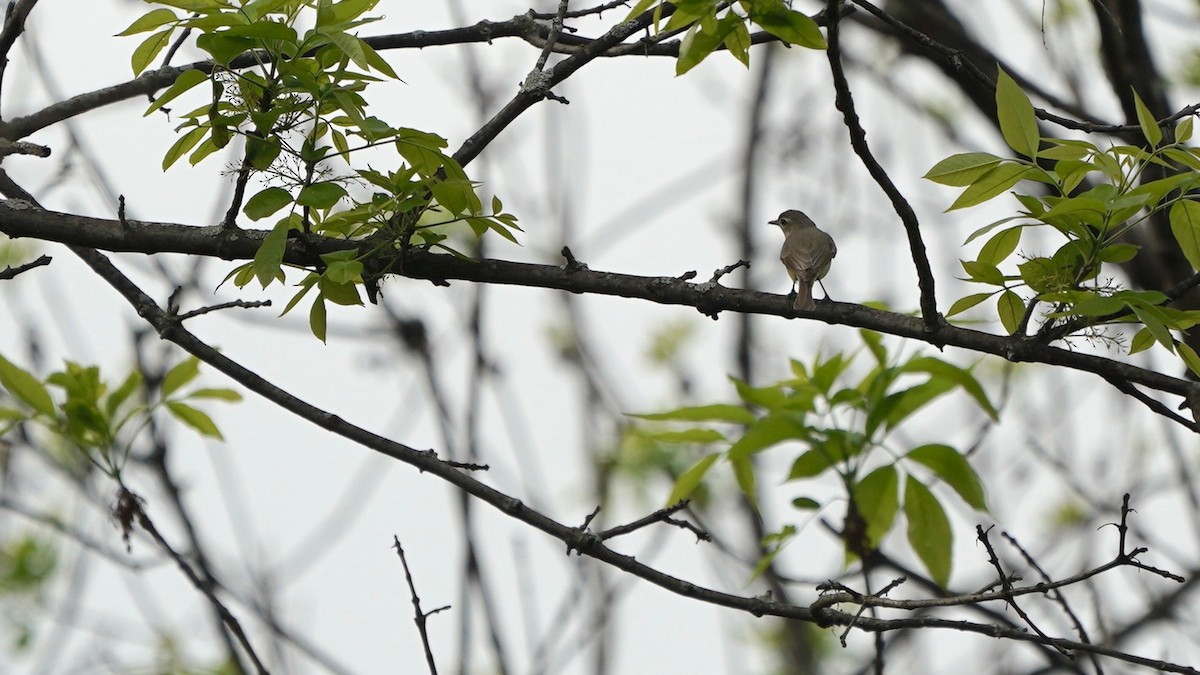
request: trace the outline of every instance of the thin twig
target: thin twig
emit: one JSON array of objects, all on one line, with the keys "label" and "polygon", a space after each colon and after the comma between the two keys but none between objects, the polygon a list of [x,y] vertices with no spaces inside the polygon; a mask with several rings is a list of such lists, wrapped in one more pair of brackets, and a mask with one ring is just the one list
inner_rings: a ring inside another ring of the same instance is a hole
[{"label": "thin twig", "polygon": [[889,198],[905,229],[918,279],[922,319],[927,333],[934,333],[944,322],[936,307],[935,283],[915,212],[870,151],[864,130],[855,111],[852,95],[841,62],[840,49],[839,10],[840,0],[827,0],[826,13],[829,18],[827,55],[831,70],[836,94],[836,106],[843,114],[844,121],[849,133],[851,145],[871,175]]},{"label": "thin twig", "polygon": [[43,255],[33,261],[14,267],[9,266],[0,271],[0,281],[8,280],[37,267],[49,265],[53,259],[47,255]]},{"label": "thin twig", "polygon": [[395,534],[393,547],[396,551],[401,561],[407,583],[410,591],[411,601],[414,607],[414,619],[424,648],[427,664],[431,675],[437,675],[437,669],[427,630],[427,621],[428,617],[445,610],[451,609],[449,605],[443,606],[426,613],[421,608],[420,601],[405,554],[398,538]]},{"label": "thin twig", "polygon": [[132,517],[177,564],[187,578],[209,601],[251,659],[260,674],[265,675],[269,672],[259,658],[237,619],[215,594],[210,586],[202,581],[183,557],[164,539],[143,509],[142,499],[123,487],[118,492],[118,503],[114,510],[120,518]]}]

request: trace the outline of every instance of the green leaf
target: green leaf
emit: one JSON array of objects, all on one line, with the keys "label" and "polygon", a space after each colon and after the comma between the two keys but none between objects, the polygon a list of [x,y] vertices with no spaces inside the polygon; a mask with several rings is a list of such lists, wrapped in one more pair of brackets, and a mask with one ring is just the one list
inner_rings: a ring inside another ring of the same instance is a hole
[{"label": "green leaf", "polygon": [[0,384],[11,394],[37,412],[52,417],[56,417],[56,408],[48,391],[42,383],[33,375],[0,356]]},{"label": "green leaf", "polygon": [[[768,32],[790,44],[821,50],[826,49],[826,41],[817,24],[805,14],[788,8],[781,2],[751,3],[749,15],[751,20]],[[765,11],[758,9],[765,7]]]},{"label": "green leaf", "polygon": [[1169,218],[1173,235],[1194,270],[1200,270],[1200,204],[1195,201],[1185,199],[1176,202],[1170,209]]},{"label": "green leaf", "polygon": [[1040,139],[1034,108],[1026,95],[1010,76],[1002,69],[998,69],[996,97],[997,111],[1002,135],[1009,147],[1032,160],[1037,157]]},{"label": "green leaf", "polygon": [[750,61],[750,48],[752,44],[750,33],[744,22],[739,20],[735,22],[734,29],[724,38],[724,45],[736,59],[749,69]]},{"label": "green leaf", "polygon": [[853,486],[853,498],[859,513],[867,523],[867,537],[872,547],[878,547],[884,537],[892,528],[899,506],[899,476],[894,465],[889,464],[876,469]]},{"label": "green leaf", "polygon": [[799,510],[817,510],[821,508],[821,503],[812,498],[806,497],[799,497],[792,500],[792,506]]},{"label": "green leaf", "polygon": [[333,207],[339,200],[347,195],[345,188],[340,184],[331,182],[323,182],[306,186],[302,188],[296,200],[297,204],[323,210]]},{"label": "green leaf", "polygon": [[178,20],[177,14],[165,8],[159,8],[150,11],[137,19],[127,28],[123,31],[117,34],[117,36],[127,36],[149,31],[153,30],[164,25]]},{"label": "green leaf", "polygon": [[734,473],[735,479],[743,495],[757,508],[756,502],[757,498],[756,480],[753,461],[748,458],[730,458],[731,467]]},{"label": "green leaf", "polygon": [[256,135],[247,135],[245,144],[246,160],[253,169],[260,171],[264,171],[271,167],[282,151],[280,139],[273,135],[266,138],[262,138]]},{"label": "green leaf", "polygon": [[326,342],[327,328],[327,314],[324,297],[319,293],[310,308],[309,323],[310,329],[315,336],[324,343]]},{"label": "green leaf", "polygon": [[162,166],[164,172],[181,157],[186,154],[199,142],[207,135],[208,131],[205,127],[197,127],[178,139],[167,152],[163,159]]},{"label": "green leaf", "polygon": [[1193,131],[1193,123],[1194,121],[1192,117],[1187,117],[1178,123],[1175,130],[1175,140],[1179,143],[1185,143],[1192,137]]},{"label": "green leaf", "polygon": [[979,511],[987,511],[985,494],[981,480],[964,456],[952,447],[940,444],[927,444],[914,449],[905,456],[925,466],[952,488],[973,508]]},{"label": "green leaf", "polygon": [[987,153],[973,152],[953,155],[940,161],[922,177],[938,184],[957,187],[966,187],[998,166],[1003,161],[1000,157]]},{"label": "green leaf", "polygon": [[131,372],[117,389],[109,395],[105,402],[105,413],[110,417],[115,414],[122,404],[142,385],[143,379],[142,375],[136,370]]},{"label": "green leaf", "polygon": [[802,423],[803,416],[786,412],[769,414],[749,425],[744,435],[729,448],[729,455],[731,460],[743,459],[781,442],[796,439],[805,439],[809,437],[809,429]]},{"label": "green leaf", "polygon": [[723,404],[712,405],[685,407],[663,413],[635,414],[628,415],[641,419],[657,421],[724,422],[747,425],[756,421],[756,417],[742,406]]},{"label": "green leaf", "polygon": [[1140,248],[1141,247],[1133,244],[1119,243],[1106,246],[1098,252],[1099,259],[1104,262],[1118,264],[1126,262],[1135,258]]},{"label": "green leaf", "polygon": [[267,235],[255,255],[253,262],[255,276],[264,289],[275,280],[283,281],[282,262],[286,250],[288,233],[292,228],[293,219],[289,216],[280,220]]},{"label": "green leaf", "polygon": [[238,392],[232,389],[224,388],[203,388],[192,392],[186,397],[189,399],[210,399],[231,402],[237,402],[243,399],[242,395]]},{"label": "green leaf", "polygon": [[951,317],[975,306],[979,304],[990,297],[994,293],[986,292],[971,294],[957,300],[953,303],[947,313],[946,317]]},{"label": "green leaf", "polygon": [[989,263],[977,261],[960,261],[961,265],[971,281],[995,285],[1003,285],[1005,282],[1005,278],[1002,272],[994,265]]},{"label": "green leaf", "polygon": [[1158,125],[1156,119],[1140,97],[1135,89],[1133,93],[1137,118],[1143,134],[1150,146],[1154,147],[1158,146],[1162,139],[1162,130]]},{"label": "green leaf", "polygon": [[173,416],[186,425],[204,435],[223,440],[223,436],[210,417],[201,411],[179,401],[167,401],[166,406]]},{"label": "green leaf", "polygon": [[234,58],[255,48],[257,41],[252,38],[232,36],[221,33],[202,33],[196,40],[196,46],[209,53],[216,62],[227,67]]},{"label": "green leaf", "polygon": [[655,440],[665,443],[707,444],[724,441],[726,437],[718,430],[703,428],[694,428],[677,431],[654,431],[646,432],[647,436]]},{"label": "green leaf", "polygon": [[1194,376],[1200,376],[1200,357],[1192,347],[1185,342],[1180,341],[1176,346],[1178,352],[1181,357]]},{"label": "green leaf", "polygon": [[1009,257],[1016,249],[1019,244],[1023,227],[1013,227],[1002,231],[993,236],[981,249],[977,261],[997,265]]},{"label": "green leaf", "polygon": [[1131,308],[1139,319],[1151,333],[1156,341],[1171,352],[1175,352],[1175,342],[1169,330],[1164,323],[1161,313],[1153,307],[1136,304],[1130,304]]},{"label": "green leaf", "polygon": [[722,26],[723,22],[713,22],[712,30],[706,30],[705,24],[711,22],[701,21],[692,25],[680,43],[679,55],[676,61],[676,76],[681,76],[700,63],[722,44],[729,31],[723,30]]},{"label": "green leaf", "polygon": [[626,22],[630,21],[638,17],[646,11],[653,5],[661,0],[640,0],[631,10],[624,20]]},{"label": "green leaf", "polygon": [[1025,307],[1020,297],[1014,292],[1010,290],[1005,290],[998,299],[997,311],[1003,327],[1008,334],[1012,335],[1018,330],[1025,311]]},{"label": "green leaf", "polygon": [[770,410],[780,409],[787,404],[788,399],[780,386],[753,387],[735,378],[730,378],[734,383],[737,392],[742,401],[748,404],[758,406]]},{"label": "green leaf", "polygon": [[1094,295],[1092,297],[1074,304],[1070,309],[1071,313],[1086,316],[1099,317],[1115,313],[1121,311],[1125,306],[1125,302],[1117,298]]},{"label": "green leaf", "polygon": [[171,86],[162,93],[148,108],[143,116],[147,116],[195,86],[207,80],[208,76],[202,71],[197,69],[190,69],[182,72]]},{"label": "green leaf", "polygon": [[937,378],[949,381],[960,387],[974,399],[979,406],[994,420],[998,420],[998,413],[991,403],[979,382],[968,370],[934,357],[926,356],[914,358],[900,367],[901,372],[925,372]]},{"label": "green leaf", "polygon": [[150,35],[136,48],[131,56],[131,66],[135,75],[140,75],[150,64],[153,60],[169,43],[173,28]]},{"label": "green leaf", "polygon": [[904,510],[908,523],[908,541],[929,572],[933,580],[944,588],[948,585],[952,567],[953,532],[944,510],[931,491],[910,475],[906,480],[904,503]]},{"label": "green leaf", "polygon": [[966,188],[946,211],[951,211],[976,205],[985,202],[1006,191],[1018,183],[1029,173],[1034,169],[1030,166],[1016,163],[1004,163],[998,165]]},{"label": "green leaf", "polygon": [[794,480],[810,478],[821,474],[833,465],[834,459],[827,454],[816,450],[809,450],[800,455],[793,463],[786,480]]},{"label": "green leaf", "polygon": [[720,455],[719,453],[712,453],[705,456],[682,474],[676,481],[666,501],[666,505],[672,505],[689,496],[700,484]]},{"label": "green leaf", "polygon": [[1129,350],[1129,354],[1135,354],[1149,348],[1155,344],[1155,340],[1153,335],[1148,328],[1141,328],[1135,335],[1130,344]]},{"label": "green leaf", "polygon": [[925,406],[956,387],[957,382],[944,378],[931,378],[929,381],[892,394],[885,398],[877,408],[871,411],[867,421],[866,430],[868,434],[873,434],[879,422],[885,422],[885,429],[893,429],[908,417]]},{"label": "green leaf", "polygon": [[192,356],[175,365],[163,378],[161,386],[161,395],[165,398],[196,378],[199,374],[199,358]]},{"label": "green leaf", "polygon": [[292,203],[292,197],[289,191],[280,187],[271,187],[258,192],[249,199],[243,209],[246,216],[255,221],[273,214],[282,208]]}]

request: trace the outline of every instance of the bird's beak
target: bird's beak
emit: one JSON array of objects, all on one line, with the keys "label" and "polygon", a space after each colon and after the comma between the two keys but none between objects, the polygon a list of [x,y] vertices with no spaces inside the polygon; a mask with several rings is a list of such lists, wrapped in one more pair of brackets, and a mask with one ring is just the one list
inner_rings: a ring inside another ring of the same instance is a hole
[{"label": "bird's beak", "polygon": [[777,218],[776,220],[768,221],[768,224],[777,225],[777,226],[782,224],[780,222]]}]

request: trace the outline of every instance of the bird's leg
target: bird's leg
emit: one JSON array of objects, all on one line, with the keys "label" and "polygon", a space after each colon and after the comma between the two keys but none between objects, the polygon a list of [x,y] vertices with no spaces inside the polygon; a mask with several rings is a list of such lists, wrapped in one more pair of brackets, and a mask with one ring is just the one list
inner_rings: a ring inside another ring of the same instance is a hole
[{"label": "bird's leg", "polygon": [[789,293],[786,295],[789,304],[793,301],[798,293],[797,286],[797,280],[793,280],[791,285],[789,289]]},{"label": "bird's leg", "polygon": [[817,282],[820,286],[824,294],[823,302],[833,302],[824,286],[822,281],[818,278]]}]

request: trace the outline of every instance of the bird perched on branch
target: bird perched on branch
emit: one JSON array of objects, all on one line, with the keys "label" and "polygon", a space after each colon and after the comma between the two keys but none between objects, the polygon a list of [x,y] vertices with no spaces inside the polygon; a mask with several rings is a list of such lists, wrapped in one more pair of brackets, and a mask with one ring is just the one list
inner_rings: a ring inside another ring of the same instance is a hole
[{"label": "bird perched on branch", "polygon": [[[797,210],[786,210],[775,220],[769,222],[780,227],[785,237],[780,256],[795,288],[794,308],[798,310],[813,310],[816,306],[812,293],[813,285],[820,282],[829,270],[832,259],[836,256],[837,248],[831,236],[818,228],[808,216]],[[821,283],[822,290],[828,300],[828,294]]]}]

